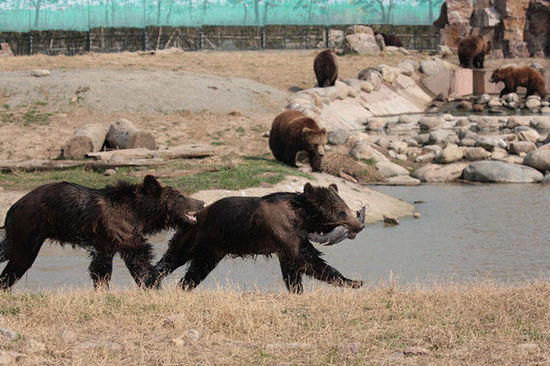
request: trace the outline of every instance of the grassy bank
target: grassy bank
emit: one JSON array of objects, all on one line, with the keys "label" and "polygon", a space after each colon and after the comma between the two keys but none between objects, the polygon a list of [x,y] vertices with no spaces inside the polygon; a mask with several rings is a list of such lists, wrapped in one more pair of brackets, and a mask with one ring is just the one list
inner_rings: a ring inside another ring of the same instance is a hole
[{"label": "grassy bank", "polygon": [[538,364],[547,364],[550,360],[550,283],[542,282],[505,287],[485,282],[424,288],[402,288],[390,285],[379,285],[359,290],[342,290],[322,287],[298,296],[285,293],[246,293],[223,290],[186,293],[174,290],[172,286],[160,291],[120,290],[113,289],[107,292],[80,290],[34,294],[0,294],[0,326],[15,331],[19,334],[14,341],[3,340],[1,350],[24,354],[18,358],[22,364],[329,364]]},{"label": "grassy bank", "polygon": [[76,168],[61,170],[38,172],[25,172],[21,171],[9,172],[0,172],[0,187],[9,190],[29,190],[48,183],[64,181],[76,183],[95,188],[101,188],[108,184],[114,184],[121,180],[137,183],[147,174],[152,174],[158,177],[161,182],[175,187],[187,193],[193,193],[201,190],[214,189],[229,189],[234,190],[257,186],[264,184],[275,184],[281,181],[287,176],[303,176],[308,177],[308,175],[294,168],[285,165],[274,160],[261,157],[245,157],[236,159],[235,164],[224,165],[216,164],[205,164],[200,160],[174,160],[161,167],[151,168],[118,168],[115,175],[105,176],[105,169],[96,169]]}]

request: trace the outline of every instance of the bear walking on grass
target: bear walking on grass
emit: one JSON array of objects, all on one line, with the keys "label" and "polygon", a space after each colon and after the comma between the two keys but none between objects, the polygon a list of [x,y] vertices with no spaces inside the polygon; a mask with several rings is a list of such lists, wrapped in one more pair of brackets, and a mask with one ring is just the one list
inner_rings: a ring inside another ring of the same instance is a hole
[{"label": "bear walking on grass", "polygon": [[505,86],[500,93],[500,97],[509,93],[515,93],[519,85],[527,89],[526,96],[527,97],[537,92],[543,100],[547,96],[544,78],[540,72],[534,68],[526,66],[524,67],[508,67],[496,69],[493,73],[490,80],[492,83],[504,82]]},{"label": "bear walking on grass", "polygon": [[0,261],[9,260],[0,277],[0,288],[9,289],[33,264],[44,241],[48,239],[84,248],[90,251],[92,259],[89,269],[95,288],[101,284],[107,285],[111,277],[113,257],[116,253],[120,254],[135,281],[140,285],[147,281],[152,269],[151,261],[152,257],[151,246],[144,236],[171,228],[183,228],[196,223],[194,212],[204,208],[203,202],[183,195],[171,187],[163,187],[153,176],[147,175],[141,184],[121,183],[98,190],[67,182],[47,184],[34,189],[19,200],[8,210],[5,221],[5,238],[0,238]]},{"label": "bear walking on grass", "polygon": [[283,278],[288,291],[302,293],[302,275],[307,275],[334,285],[358,288],[363,282],[346,278],[337,270],[326,263],[321,257],[321,252],[314,248],[308,238],[309,233],[328,232],[342,226],[346,228],[347,238],[353,238],[364,227],[363,223],[356,217],[338,194],[337,186],[333,184],[328,187],[314,187],[306,182],[303,193],[291,193],[281,192],[259,197],[229,197],[219,200],[208,206],[198,214],[196,225],[186,229],[180,229],[169,242],[168,250],[156,265],[155,270],[159,275],[156,281],[148,285],[159,285],[162,278],[190,261],[188,271],[180,282],[181,288],[190,289],[198,286],[226,255],[243,257],[274,254],[278,256]]},{"label": "bear walking on grass", "polygon": [[317,55],[314,60],[314,70],[319,87],[323,87],[334,86],[338,76],[338,68],[337,57],[335,53],[331,50],[324,50]]},{"label": "bear walking on grass", "polygon": [[466,68],[484,68],[484,59],[486,55],[490,52],[491,48],[491,42],[486,40],[481,36],[470,36],[461,40],[458,47],[458,55],[461,67]]},{"label": "bear walking on grass", "polygon": [[296,167],[295,159],[298,151],[306,151],[308,155],[310,165],[313,171],[320,171],[322,158],[325,151],[325,146],[328,141],[327,136],[326,129],[320,127],[315,120],[296,110],[288,110],[278,115],[274,120],[269,137],[269,145],[272,152],[276,159],[290,166]]}]

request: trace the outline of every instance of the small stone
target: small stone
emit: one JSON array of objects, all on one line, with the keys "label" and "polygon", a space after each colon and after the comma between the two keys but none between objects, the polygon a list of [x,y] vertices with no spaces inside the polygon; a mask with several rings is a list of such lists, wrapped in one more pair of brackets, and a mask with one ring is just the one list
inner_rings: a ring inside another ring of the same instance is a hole
[{"label": "small stone", "polygon": [[21,353],[10,351],[0,351],[0,365],[13,365],[21,361],[22,358],[26,357],[26,355]]},{"label": "small stone", "polygon": [[409,124],[414,123],[417,121],[412,116],[405,114],[401,114],[398,118],[397,123],[400,124]]},{"label": "small stone", "polygon": [[485,93],[478,97],[477,102],[479,104],[486,104],[492,99],[489,94],[488,94]]},{"label": "small stone", "polygon": [[104,172],[104,176],[111,176],[116,174],[116,170],[111,168],[110,169],[106,169]]},{"label": "small stone", "polygon": [[421,217],[421,214],[417,212],[416,212],[414,213],[413,214],[413,218],[417,219]]},{"label": "small stone", "polygon": [[407,356],[417,356],[426,355],[430,352],[425,348],[421,347],[408,347],[403,350],[403,354]]},{"label": "small stone", "polygon": [[332,145],[341,145],[346,143],[346,142],[349,138],[349,133],[345,130],[341,128],[340,128],[333,131],[330,131],[327,136],[328,138],[328,143]]},{"label": "small stone", "polygon": [[379,130],[383,130],[386,123],[386,121],[384,118],[374,117],[369,117],[366,124],[366,129],[369,130],[374,131]]},{"label": "small stone", "polygon": [[36,69],[31,71],[31,76],[38,77],[43,77],[48,76],[50,75],[50,71],[45,69]]},{"label": "small stone", "polygon": [[198,340],[200,338],[200,334],[197,330],[193,329],[190,329],[188,333],[189,338],[193,340]]},{"label": "small stone", "polygon": [[519,348],[526,352],[530,354],[535,354],[539,352],[540,352],[541,349],[539,345],[535,343],[524,343],[519,345]]},{"label": "small stone", "polygon": [[12,330],[5,328],[0,328],[0,337],[5,340],[10,341],[14,341],[18,339],[19,335],[18,333]]}]

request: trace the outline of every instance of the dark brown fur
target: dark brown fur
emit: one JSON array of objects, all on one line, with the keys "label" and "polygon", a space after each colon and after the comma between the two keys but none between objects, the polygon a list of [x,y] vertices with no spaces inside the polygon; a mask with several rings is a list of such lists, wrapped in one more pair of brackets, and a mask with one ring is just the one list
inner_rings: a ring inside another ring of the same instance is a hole
[{"label": "dark brown fur", "polygon": [[526,97],[533,95],[536,91],[543,99],[547,96],[544,77],[539,71],[531,67],[526,66],[524,67],[509,67],[496,69],[493,73],[490,81],[494,83],[500,82],[504,82],[505,86],[500,93],[500,97],[509,93],[515,93],[518,86],[527,88]]},{"label": "dark brown fur", "polygon": [[302,293],[302,275],[306,274],[320,280],[341,286],[360,287],[362,282],[348,279],[321,258],[321,254],[307,239],[308,233],[322,231],[327,232],[339,225],[344,225],[353,233],[359,232],[363,226],[338,194],[336,184],[329,187],[314,187],[307,183],[304,187],[304,193],[276,193],[261,197],[228,197],[211,204],[199,213],[196,225],[184,230],[179,230],[170,241],[168,250],[154,268],[159,274],[156,284],[159,285],[162,278],[190,261],[190,266],[180,284],[185,289],[191,289],[197,286],[217,265],[226,255],[243,257],[250,256],[276,254],[279,259],[283,278],[289,291]]},{"label": "dark brown fur", "polygon": [[337,57],[335,53],[331,50],[324,50],[317,55],[314,60],[314,70],[319,87],[323,87],[334,86],[338,76],[338,68]]},{"label": "dark brown fur", "polygon": [[458,55],[461,67],[466,68],[484,68],[484,59],[486,55],[490,52],[491,48],[491,42],[486,40],[481,36],[470,36],[461,40],[458,47]]},{"label": "dark brown fur", "polygon": [[0,288],[10,288],[31,267],[45,239],[49,239],[82,247],[90,251],[92,258],[89,270],[95,286],[103,282],[108,285],[112,271],[112,262],[115,252],[120,254],[133,277],[138,284],[144,282],[152,269],[151,260],[151,246],[144,236],[158,232],[164,229],[185,227],[196,222],[189,214],[200,209],[204,206],[203,202],[184,196],[171,187],[162,187],[153,176],[146,176],[142,184],[121,183],[98,190],[67,182],[47,184],[33,190],[16,202],[8,211],[5,221],[5,239],[0,242],[0,261],[9,260],[0,277]]},{"label": "dark brown fur", "polygon": [[308,154],[309,162],[313,171],[320,171],[321,167],[321,161],[325,151],[325,145],[327,141],[326,129],[320,127],[315,120],[296,110],[288,110],[280,114],[274,119],[269,137],[269,146],[276,159],[290,166],[296,167],[295,159],[298,151],[306,151]]},{"label": "dark brown fur", "polygon": [[383,36],[385,46],[386,46],[404,47],[403,46],[402,42],[399,37],[393,34],[388,34],[384,33],[374,32],[375,36],[379,34]]}]

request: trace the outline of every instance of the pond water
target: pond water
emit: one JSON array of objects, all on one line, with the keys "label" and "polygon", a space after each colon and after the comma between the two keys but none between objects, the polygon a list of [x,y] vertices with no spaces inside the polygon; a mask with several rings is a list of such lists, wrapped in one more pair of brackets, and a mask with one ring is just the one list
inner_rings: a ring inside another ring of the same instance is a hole
[{"label": "pond water", "polygon": [[[413,187],[376,186],[375,189],[410,202],[425,201],[414,206],[421,215],[420,219],[406,218],[400,220],[400,225],[391,227],[380,223],[370,225],[354,240],[346,240],[335,246],[319,248],[325,253],[324,259],[348,277],[366,280],[371,283],[387,282],[391,278],[401,283],[419,283],[427,285],[436,281],[488,279],[504,282],[513,282],[550,277],[550,216],[547,211],[550,206],[550,186],[534,185],[496,185],[425,185]],[[76,287],[92,287],[87,271],[89,260],[85,251],[56,245],[44,245],[34,265],[15,287],[15,291],[36,291],[42,289]],[[224,259],[201,285],[206,288],[231,287],[246,290],[276,290],[284,288],[277,260],[274,256],[270,259],[260,258],[256,260]],[[121,260],[116,258],[112,285],[124,288],[135,286]],[[152,238],[157,258],[161,256],[172,233],[166,232]],[[173,286],[183,275],[185,268],[181,268],[167,279],[164,286]],[[316,281],[307,281],[306,286],[317,285]]]}]

